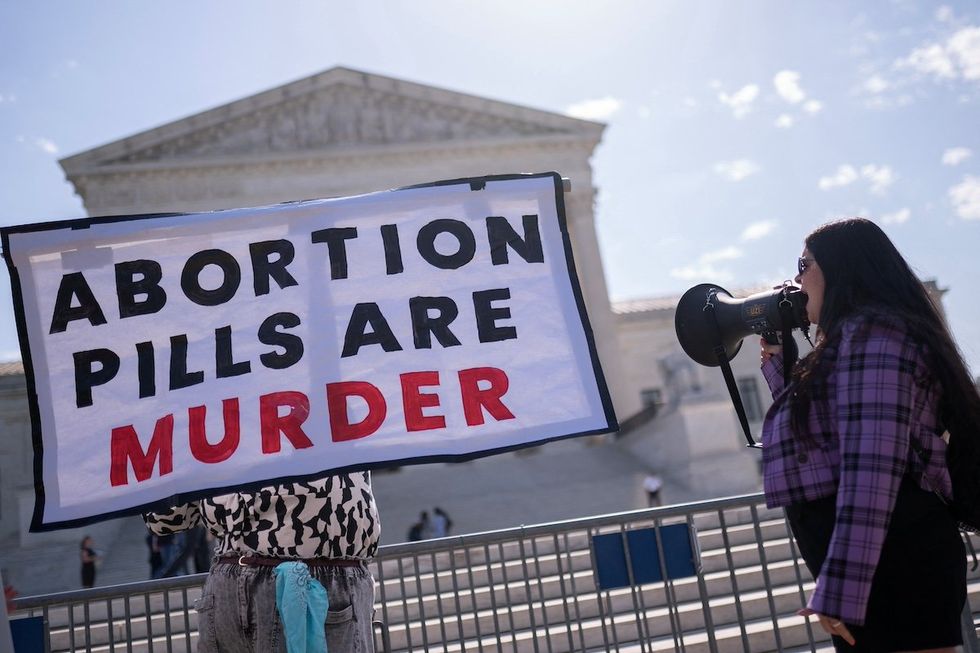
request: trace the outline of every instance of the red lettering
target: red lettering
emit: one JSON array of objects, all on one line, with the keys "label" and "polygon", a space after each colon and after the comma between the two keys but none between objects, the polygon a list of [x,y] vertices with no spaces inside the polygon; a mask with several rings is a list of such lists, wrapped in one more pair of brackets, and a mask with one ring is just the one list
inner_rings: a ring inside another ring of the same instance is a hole
[{"label": "red lettering", "polygon": [[230,457],[236,450],[240,439],[239,399],[234,398],[222,400],[224,427],[224,435],[220,441],[213,445],[208,442],[205,423],[207,406],[192,407],[188,409],[189,425],[189,444],[192,455],[199,461],[212,464],[220,462]]},{"label": "red lettering", "polygon": [[[314,445],[302,429],[302,425],[309,416],[310,406],[308,397],[303,393],[296,391],[283,391],[260,396],[260,413],[262,450],[263,454],[278,453],[281,449],[280,435],[285,435],[296,450],[312,447]],[[280,407],[289,407],[289,412],[280,416]]]},{"label": "red lettering", "polygon": [[[381,426],[386,416],[386,403],[380,390],[371,383],[356,381],[330,383],[326,385],[327,400],[331,437],[334,442],[353,440],[371,435]],[[350,424],[346,400],[351,396],[359,396],[368,404],[368,414],[362,421],[355,424]]]},{"label": "red lettering", "polygon": [[130,425],[114,428],[111,433],[110,482],[113,487],[128,484],[128,475],[127,460],[131,462],[136,481],[141,482],[150,478],[158,458],[160,477],[173,471],[173,450],[172,446],[174,419],[173,415],[169,414],[157,420],[149,445],[144,453],[134,426]]},{"label": "red lettering", "polygon": [[[128,485],[130,466],[136,483],[148,480],[156,474],[161,477],[173,473],[173,448],[174,414],[169,414],[157,419],[145,450],[133,424],[111,429],[109,481],[113,487]],[[331,441],[338,442],[356,440],[377,433],[387,418],[387,401],[378,387],[367,381],[344,381],[325,384]],[[296,450],[314,447],[303,427],[310,415],[310,401],[306,394],[296,391],[280,391],[258,397],[262,454],[274,454],[281,451],[283,435]],[[516,418],[502,400],[509,390],[509,378],[503,370],[492,367],[477,367],[457,371],[465,421],[468,426],[484,425],[488,413],[496,422]],[[205,464],[221,463],[232,457],[241,443],[241,413],[239,397],[222,400],[223,434],[218,443],[209,442],[207,435],[207,405],[188,408],[188,445],[193,458]],[[399,374],[405,429],[410,432],[447,428],[445,414],[425,414],[426,409],[441,407],[440,395],[435,392],[423,392],[424,387],[440,387],[440,373],[436,371],[419,371]],[[348,406],[352,398],[366,403],[367,413],[360,421],[352,422]]]},{"label": "red lettering", "polygon": [[[514,418],[512,412],[501,402],[501,398],[509,389],[509,379],[504,371],[494,367],[481,367],[462,370],[458,372],[462,402],[466,421],[468,426],[482,425],[484,422],[483,407],[495,420],[500,421]],[[485,389],[480,389],[479,385],[480,381],[488,382],[490,386]]]},{"label": "red lettering", "polygon": [[419,372],[405,373],[400,375],[405,424],[408,431],[416,431],[445,428],[446,424],[445,417],[440,415],[424,416],[422,408],[440,406],[439,394],[431,393],[423,393],[419,391],[420,386],[439,386],[439,374],[436,370]]}]

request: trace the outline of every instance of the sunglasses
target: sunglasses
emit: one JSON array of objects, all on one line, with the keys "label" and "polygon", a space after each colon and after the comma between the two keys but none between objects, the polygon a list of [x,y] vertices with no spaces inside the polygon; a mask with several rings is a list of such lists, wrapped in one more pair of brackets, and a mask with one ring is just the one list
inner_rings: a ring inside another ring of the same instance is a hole
[{"label": "sunglasses", "polygon": [[803,257],[798,257],[798,271],[800,275],[804,274],[811,264],[815,263],[815,259],[811,258]]}]

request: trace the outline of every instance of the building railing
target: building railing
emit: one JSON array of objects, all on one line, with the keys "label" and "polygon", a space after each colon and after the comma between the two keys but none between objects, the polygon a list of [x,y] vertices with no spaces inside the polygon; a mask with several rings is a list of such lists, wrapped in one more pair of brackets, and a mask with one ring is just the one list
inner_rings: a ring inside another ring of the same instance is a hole
[{"label": "building railing", "polygon": [[[831,651],[829,640],[817,624],[797,615],[813,583],[800,558],[781,511],[767,510],[757,494],[381,547],[371,568],[376,580],[376,645],[383,651],[527,651],[557,653],[572,651],[752,651]],[[193,607],[207,574],[188,576],[15,599],[15,615],[42,616],[47,626],[46,651],[142,651],[190,652],[195,650],[197,615]],[[694,559],[686,561],[692,572],[672,572],[670,535],[679,523],[693,534]],[[966,651],[975,651],[976,634],[973,611],[964,612]],[[972,602],[980,608],[980,571],[971,569],[967,585]],[[597,550],[596,542],[621,540],[622,560]],[[610,564],[622,563],[626,583],[608,583]],[[645,533],[656,546],[636,545]]]}]

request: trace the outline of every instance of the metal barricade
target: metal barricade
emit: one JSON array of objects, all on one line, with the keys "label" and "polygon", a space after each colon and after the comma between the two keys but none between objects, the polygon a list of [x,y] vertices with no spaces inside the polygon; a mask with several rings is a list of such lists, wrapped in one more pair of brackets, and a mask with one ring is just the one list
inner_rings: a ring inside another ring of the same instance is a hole
[{"label": "metal barricade", "polygon": [[[378,650],[395,652],[420,651],[494,651],[563,653],[573,651],[680,652],[755,651],[831,651],[830,642],[817,624],[797,615],[813,583],[797,552],[782,512],[767,510],[757,494],[416,542],[383,546],[371,568],[376,580],[375,632]],[[206,574],[16,599],[17,613],[45,617],[51,651],[191,652],[195,649],[197,616],[193,608]],[[670,573],[669,560],[657,558],[647,571],[638,570],[637,560],[650,567],[648,557],[669,550],[665,527],[683,523],[693,535],[691,574]],[[599,583],[594,537],[619,534],[627,582]],[[963,615],[968,645],[976,639],[973,613]],[[970,570],[970,594],[980,594],[980,570]],[[646,539],[628,535],[648,528]]]}]

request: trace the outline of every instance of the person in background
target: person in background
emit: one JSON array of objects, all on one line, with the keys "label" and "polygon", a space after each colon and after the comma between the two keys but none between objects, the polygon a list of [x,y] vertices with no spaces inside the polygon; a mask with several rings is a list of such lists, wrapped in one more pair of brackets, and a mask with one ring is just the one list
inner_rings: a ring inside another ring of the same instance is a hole
[{"label": "person in background", "polygon": [[19,594],[12,584],[4,584],[4,596],[6,609],[8,615],[14,612],[15,610],[14,600]]},{"label": "person in background", "polygon": [[151,580],[161,577],[161,570],[163,566],[163,556],[160,544],[160,537],[152,533],[147,532],[146,541],[149,555],[150,575]]},{"label": "person in background", "polygon": [[215,537],[214,559],[199,604],[199,653],[234,651],[238,653],[282,653],[294,646],[315,646],[314,650],[374,652],[372,625],[375,583],[367,565],[377,552],[380,524],[368,472],[323,477],[303,482],[276,484],[253,491],[231,493],[147,513],[143,517],[150,531],[160,535],[188,530],[202,523]]},{"label": "person in background", "polygon": [[429,515],[427,511],[421,511],[419,521],[413,524],[409,530],[407,536],[408,541],[419,541],[431,538],[431,528]]},{"label": "person in background", "polygon": [[189,529],[178,533],[174,544],[170,547],[173,554],[170,559],[162,565],[159,577],[173,577],[190,573],[189,568],[190,564],[193,560],[195,573],[202,573],[210,569],[210,558],[207,541],[206,530],[201,523]]},{"label": "person in background", "polygon": [[172,577],[189,574],[189,570],[188,565],[192,544],[189,539],[189,534],[194,529],[190,529],[176,533],[173,537],[173,542],[168,548],[167,552],[161,572],[161,577]]},{"label": "person in background", "polygon": [[173,552],[176,546],[177,538],[175,534],[171,533],[160,535],[151,532],[151,535],[155,538],[154,542],[159,555],[159,564],[153,568],[151,578],[158,579],[163,577],[164,571],[173,559]]},{"label": "person in background", "polygon": [[818,325],[816,347],[796,364],[788,386],[783,383],[781,346],[762,343],[762,369],[775,397],[762,428],[764,490],[769,507],[784,507],[799,549],[816,582],[802,615],[815,615],[838,651],[953,651],[961,642],[961,614],[966,596],[964,546],[948,505],[953,491],[946,460],[947,440],[974,447],[980,416],[980,397],[945,324],[923,286],[893,244],[877,225],[862,218],[824,224],[807,236],[795,279],[807,297],[808,320]]},{"label": "person in background", "polygon": [[647,498],[648,507],[656,507],[662,505],[662,499],[660,495],[663,485],[662,479],[656,475],[649,475],[644,478],[643,485]]},{"label": "person in background", "polygon": [[452,526],[452,521],[447,513],[439,507],[435,507],[433,511],[433,515],[431,523],[432,538],[446,537],[449,533],[449,531]]},{"label": "person in background", "polygon": [[193,544],[192,561],[193,559],[195,573],[204,573],[210,570],[211,562],[211,557],[212,541],[209,537],[209,533],[203,525],[200,524],[191,530],[192,533],[190,537]]},{"label": "person in background", "polygon": [[90,588],[95,585],[96,569],[96,562],[99,558],[93,544],[93,540],[91,536],[85,535],[81,541],[80,546],[81,572],[81,583],[83,588]]}]

